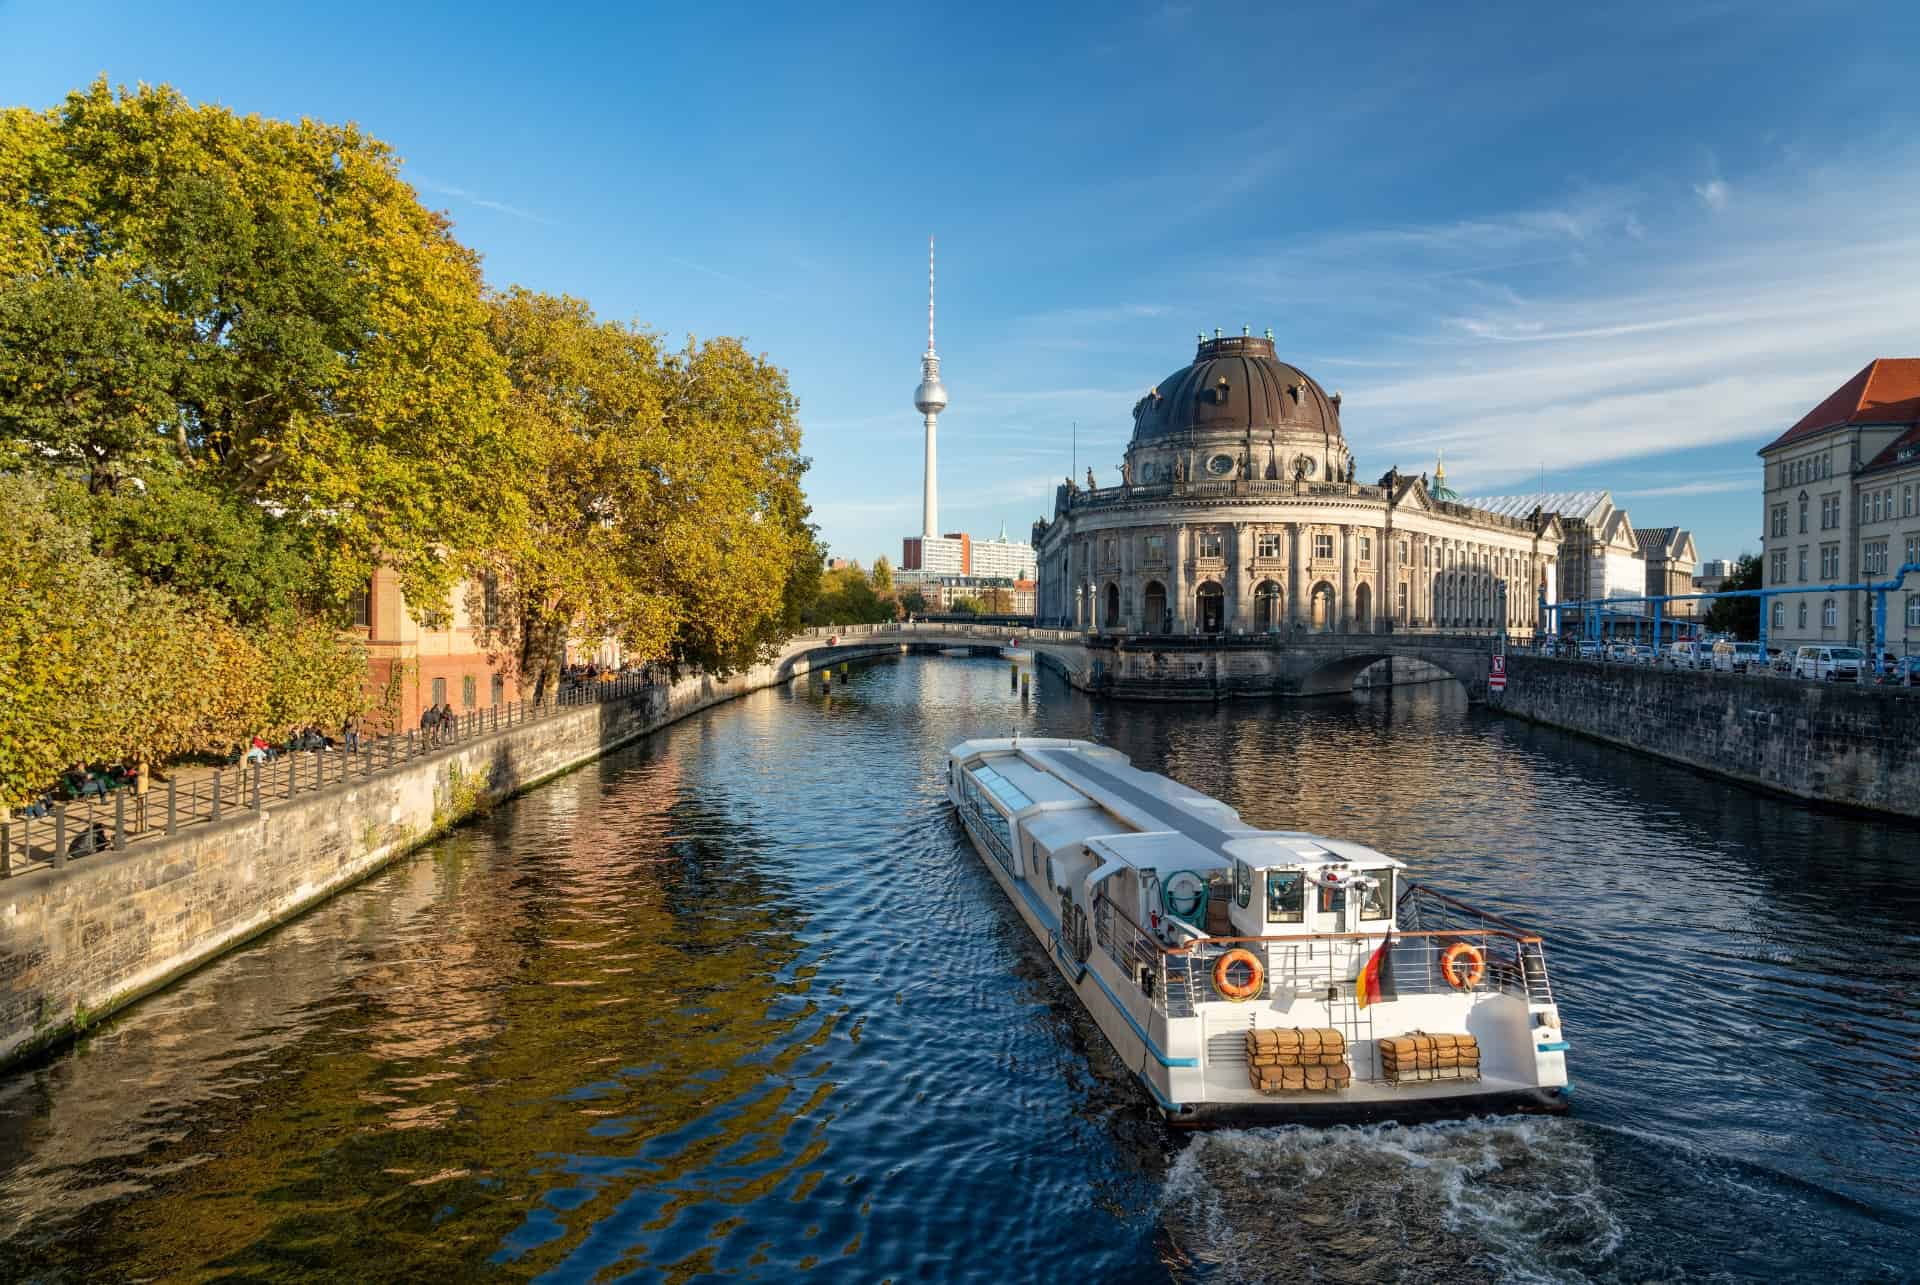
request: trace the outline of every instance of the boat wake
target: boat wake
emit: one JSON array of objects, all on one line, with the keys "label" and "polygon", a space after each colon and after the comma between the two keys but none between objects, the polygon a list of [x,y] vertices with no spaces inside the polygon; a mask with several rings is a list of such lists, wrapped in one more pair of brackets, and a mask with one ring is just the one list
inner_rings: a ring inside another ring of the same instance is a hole
[{"label": "boat wake", "polygon": [[1506,1282],[1565,1281],[1610,1276],[1609,1264],[1625,1237],[1619,1218],[1605,1200],[1596,1156],[1569,1121],[1508,1118],[1406,1127],[1391,1125],[1352,1128],[1225,1131],[1199,1135],[1170,1168],[1161,1206],[1164,1257],[1178,1278],[1230,1281],[1492,1280]]}]

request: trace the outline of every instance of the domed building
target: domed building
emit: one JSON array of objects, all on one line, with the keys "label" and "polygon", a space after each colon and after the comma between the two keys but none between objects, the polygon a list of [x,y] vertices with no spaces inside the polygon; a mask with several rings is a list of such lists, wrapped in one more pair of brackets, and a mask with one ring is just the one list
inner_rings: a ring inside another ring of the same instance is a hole
[{"label": "domed building", "polygon": [[1037,623],[1122,635],[1223,635],[1485,629],[1531,630],[1543,585],[1551,598],[1561,530],[1553,514],[1537,512],[1515,519],[1435,497],[1445,482],[1393,471],[1364,485],[1341,425],[1341,397],[1277,357],[1271,336],[1220,337],[1201,337],[1193,361],[1151,388],[1133,408],[1134,427],[1118,485],[1080,488],[1071,477],[1057,489],[1053,518],[1036,523]]}]

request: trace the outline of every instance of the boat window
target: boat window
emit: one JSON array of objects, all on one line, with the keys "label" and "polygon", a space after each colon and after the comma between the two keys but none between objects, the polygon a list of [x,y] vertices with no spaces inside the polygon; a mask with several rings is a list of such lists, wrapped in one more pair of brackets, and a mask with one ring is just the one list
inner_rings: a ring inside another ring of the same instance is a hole
[{"label": "boat window", "polygon": [[1235,861],[1235,888],[1234,892],[1236,904],[1241,908],[1247,908],[1250,904],[1253,882],[1252,868],[1245,862]]},{"label": "boat window", "polygon": [[1333,887],[1319,886],[1317,907],[1318,913],[1337,915],[1343,914],[1346,906],[1346,889],[1344,885]]},{"label": "boat window", "polygon": [[989,767],[980,767],[973,770],[971,774],[982,788],[1010,812],[1018,812],[1032,805],[1032,800],[1017,787]]},{"label": "boat window", "polygon": [[1366,871],[1365,874],[1377,881],[1377,885],[1365,892],[1360,916],[1361,920],[1385,920],[1391,918],[1394,901],[1394,881],[1395,871],[1391,868]]},{"label": "boat window", "polygon": [[1270,871],[1267,876],[1267,920],[1271,923],[1297,923],[1303,921],[1303,874],[1298,870]]}]

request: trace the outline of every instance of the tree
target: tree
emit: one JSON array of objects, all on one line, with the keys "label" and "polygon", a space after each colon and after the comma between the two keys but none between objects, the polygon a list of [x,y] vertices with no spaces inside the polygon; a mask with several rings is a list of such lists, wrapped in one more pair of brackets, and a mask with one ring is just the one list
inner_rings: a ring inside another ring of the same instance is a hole
[{"label": "tree", "polygon": [[899,601],[901,608],[910,615],[920,615],[925,613],[927,609],[927,601],[923,593],[917,589],[910,588],[900,596]]},{"label": "tree", "polygon": [[502,365],[487,337],[477,258],[451,237],[446,219],[421,207],[388,147],[350,125],[275,121],[192,104],[167,87],[113,91],[103,78],[50,111],[0,111],[0,188],[16,194],[0,223],[0,429],[26,443],[25,463],[83,470],[96,492],[150,469],[164,455],[214,489],[269,506],[296,524],[336,599],[364,585],[377,558],[397,569],[412,602],[443,602],[465,552],[487,544],[511,505]]},{"label": "tree", "polygon": [[985,613],[991,614],[1011,614],[1013,610],[1013,595],[1010,589],[1003,587],[994,587],[985,590],[981,599]]},{"label": "tree", "polygon": [[524,495],[523,508],[494,557],[497,613],[488,627],[538,696],[554,681],[567,636],[617,636],[632,655],[724,673],[763,659],[794,630],[818,583],[820,552],[799,482],[804,470],[793,402],[783,374],[727,339],[665,355],[652,333],[600,320],[580,301],[515,289],[492,299],[492,337],[505,362],[512,390],[509,413],[521,466],[507,481]]},{"label": "tree", "polygon": [[809,616],[809,624],[841,624],[882,623],[894,619],[893,604],[878,598],[866,573],[856,566],[849,566],[826,572],[822,578],[820,592]]},{"label": "tree", "polygon": [[971,596],[958,596],[952,600],[949,610],[955,614],[979,615],[985,613],[984,604],[978,599]]},{"label": "tree", "polygon": [[871,576],[871,583],[876,592],[882,595],[890,594],[894,587],[893,571],[888,559],[883,555],[876,560]]},{"label": "tree", "polygon": [[[1704,626],[1709,632],[1724,633],[1740,639],[1754,639],[1758,638],[1761,599],[1757,598],[1714,599],[1704,619]],[[1762,589],[1762,565],[1760,557],[1754,554],[1742,554],[1734,570],[1721,585],[1721,591]]]}]

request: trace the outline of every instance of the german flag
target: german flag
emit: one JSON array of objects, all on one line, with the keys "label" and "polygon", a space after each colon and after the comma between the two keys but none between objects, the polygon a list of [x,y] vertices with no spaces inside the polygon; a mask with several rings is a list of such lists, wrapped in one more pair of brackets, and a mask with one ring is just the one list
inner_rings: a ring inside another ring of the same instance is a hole
[{"label": "german flag", "polygon": [[1397,995],[1392,976],[1391,958],[1392,938],[1390,932],[1361,970],[1356,979],[1356,997],[1359,1006],[1363,1008],[1375,1002],[1394,999]]}]

